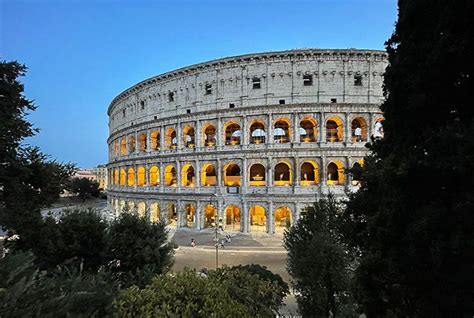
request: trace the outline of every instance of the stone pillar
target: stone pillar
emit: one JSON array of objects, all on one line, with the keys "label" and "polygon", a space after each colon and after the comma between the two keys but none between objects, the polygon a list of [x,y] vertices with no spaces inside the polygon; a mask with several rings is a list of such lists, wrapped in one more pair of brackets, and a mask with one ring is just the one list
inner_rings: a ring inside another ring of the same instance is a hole
[{"label": "stone pillar", "polygon": [[274,228],[275,227],[274,220],[273,201],[270,200],[267,205],[268,209],[267,216],[267,231],[269,234],[273,234],[275,233]]},{"label": "stone pillar", "polygon": [[177,144],[176,149],[182,149],[183,147],[183,139],[181,125],[180,121],[179,119],[176,125],[176,132]]},{"label": "stone pillar", "polygon": [[221,117],[218,117],[217,121],[216,134],[217,135],[216,142],[216,149],[217,149],[224,146],[225,142],[223,142],[222,130],[223,130],[221,126],[222,126],[222,122]]},{"label": "stone pillar", "polygon": [[136,164],[132,167],[134,167],[134,187],[135,191],[137,191],[138,183],[138,166]]},{"label": "stone pillar", "polygon": [[201,187],[201,183],[200,179],[201,175],[201,168],[200,163],[198,159],[196,159],[195,162],[195,186],[196,192],[198,192],[197,189],[199,189]]},{"label": "stone pillar", "polygon": [[246,116],[243,116],[241,120],[241,134],[240,141],[241,145],[245,145],[245,146],[249,144],[249,140],[248,135],[249,137],[247,118]]},{"label": "stone pillar", "polygon": [[346,144],[346,145],[350,143],[352,139],[351,136],[351,132],[349,120],[349,114],[350,113],[346,112],[344,118],[344,137],[343,139]]},{"label": "stone pillar", "polygon": [[241,173],[242,181],[242,185],[243,193],[245,193],[247,189],[248,183],[248,174],[247,159],[245,156],[242,161]]},{"label": "stone pillar", "polygon": [[134,134],[135,140],[135,151],[133,152],[138,153],[139,153],[140,149],[139,144],[138,132],[136,130]]},{"label": "stone pillar", "polygon": [[274,177],[273,170],[273,162],[272,157],[268,157],[267,160],[267,172],[266,181],[267,187],[272,187],[274,186],[273,181]]},{"label": "stone pillar", "polygon": [[242,229],[243,233],[249,233],[249,214],[247,202],[245,199],[242,202],[241,221],[242,225],[243,223]]},{"label": "stone pillar", "polygon": [[299,127],[299,117],[297,113],[293,113],[293,126],[292,133],[293,131],[292,139],[293,143],[298,143],[300,142]]},{"label": "stone pillar", "polygon": [[145,184],[147,187],[150,186],[149,173],[149,165],[147,162],[145,165]]},{"label": "stone pillar", "polygon": [[326,186],[327,184],[327,161],[325,156],[322,156],[321,159],[321,167],[320,172],[321,186]]},{"label": "stone pillar", "polygon": [[[350,181],[350,174],[345,174],[345,180],[344,185],[345,183],[345,189],[347,190],[349,189]],[[347,170],[345,169],[350,169],[350,158],[352,157],[346,156],[345,159],[345,166],[344,168],[346,173]]]},{"label": "stone pillar", "polygon": [[300,171],[299,164],[300,166],[300,161],[298,157],[294,157],[294,168],[293,166],[294,175],[293,186],[295,187],[300,185],[300,179],[301,179],[300,175]]},{"label": "stone pillar", "polygon": [[160,146],[159,151],[162,152],[165,147],[165,130],[164,126],[161,126],[160,129],[160,133],[159,140]]},{"label": "stone pillar", "polygon": [[202,216],[202,210],[203,208],[202,203],[201,201],[197,201],[196,204],[196,213],[195,217],[196,223],[196,228],[197,230],[201,230],[203,228],[202,219],[201,214]]},{"label": "stone pillar", "polygon": [[267,132],[266,143],[268,144],[272,144],[274,143],[273,128],[273,124],[272,115],[273,114],[269,113],[267,119],[268,119],[267,124]]},{"label": "stone pillar", "polygon": [[146,147],[145,152],[150,152],[151,150],[151,135],[150,130],[147,130],[146,133]]},{"label": "stone pillar", "polygon": [[198,120],[196,120],[195,129],[195,149],[200,149],[198,148],[202,146],[202,139],[201,141],[202,136],[201,127],[201,122]]},{"label": "stone pillar", "polygon": [[181,165],[179,160],[177,160],[175,161],[176,167],[176,176],[177,186],[178,192],[181,192],[181,173],[182,175],[181,169]]},{"label": "stone pillar", "polygon": [[222,187],[223,185],[223,179],[222,177],[224,173],[223,167],[221,165],[221,160],[219,159],[217,159],[216,173],[217,175],[217,187]]},{"label": "stone pillar", "polygon": [[164,191],[164,167],[163,162],[160,162],[158,166],[159,166],[158,180],[160,189],[160,192],[163,193]]},{"label": "stone pillar", "polygon": [[318,141],[321,143],[326,141],[326,129],[325,118],[325,114],[322,112],[320,112],[318,118],[319,116],[319,121],[318,126],[319,124],[319,131],[318,129],[319,135]]}]

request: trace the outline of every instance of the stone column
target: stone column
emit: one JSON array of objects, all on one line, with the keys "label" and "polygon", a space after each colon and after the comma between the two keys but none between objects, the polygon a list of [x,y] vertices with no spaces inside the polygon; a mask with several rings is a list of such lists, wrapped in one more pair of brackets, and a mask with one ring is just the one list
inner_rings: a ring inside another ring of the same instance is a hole
[{"label": "stone column", "polygon": [[298,157],[294,157],[294,168],[293,166],[294,171],[294,175],[293,186],[296,187],[300,185],[300,179],[301,179],[300,175],[300,171],[299,164],[300,166],[300,161]]},{"label": "stone column", "polygon": [[177,144],[176,149],[182,149],[183,145],[183,139],[181,125],[180,121],[179,119],[176,125],[176,132]]},{"label": "stone column", "polygon": [[165,147],[165,130],[164,126],[161,126],[160,129],[160,133],[159,140],[160,146],[159,151],[162,152]]},{"label": "stone column", "polygon": [[240,136],[241,145],[245,145],[246,147],[249,143],[249,140],[248,135],[249,137],[247,118],[246,116],[243,116],[241,120],[241,138]]},{"label": "stone column", "polygon": [[196,120],[195,129],[195,149],[200,149],[198,148],[202,146],[202,139],[201,141],[202,136],[202,132],[201,131],[202,127],[201,126],[201,122],[198,120]]},{"label": "stone column", "polygon": [[197,230],[201,230],[203,228],[202,219],[201,214],[202,216],[202,207],[203,209],[202,203],[201,201],[197,201],[196,204],[196,214],[195,218],[196,222],[196,228]]},{"label": "stone column", "polygon": [[245,193],[247,189],[248,179],[248,174],[247,159],[245,156],[242,161],[241,173],[242,177],[242,187],[243,191],[241,192]]},{"label": "stone column", "polygon": [[242,204],[241,219],[241,223],[243,224],[242,228],[242,232],[245,233],[249,233],[249,214],[247,202],[245,199],[243,199]]},{"label": "stone column", "polygon": [[152,151],[151,150],[151,135],[150,130],[147,130],[146,133],[146,147],[145,151],[148,152]]},{"label": "stone column", "polygon": [[149,165],[147,162],[145,165],[145,184],[147,187],[150,186],[149,173]]},{"label": "stone column", "polygon": [[351,141],[351,132],[349,120],[349,114],[350,113],[346,112],[344,118],[344,137],[343,139],[347,146]]},{"label": "stone column", "polygon": [[273,128],[272,115],[270,112],[267,116],[267,130],[266,143],[268,144],[272,144],[274,143]]},{"label": "stone column", "polygon": [[159,167],[158,180],[161,194],[162,193],[164,192],[164,167],[163,162],[159,161],[161,162],[158,165]]},{"label": "stone column", "polygon": [[325,114],[322,112],[318,115],[319,119],[318,125],[319,127],[318,131],[319,135],[318,141],[321,143],[326,141],[326,129],[325,118]]},{"label": "stone column", "polygon": [[274,186],[273,181],[274,177],[273,170],[273,162],[272,157],[268,157],[267,160],[267,172],[266,181],[267,187],[272,187]]},{"label": "stone column", "polygon": [[293,143],[298,143],[300,142],[299,127],[299,117],[297,113],[293,113],[293,130],[292,128],[293,135],[292,137]]},{"label": "stone column", "polygon": [[135,151],[133,152],[138,153],[139,153],[140,149],[139,144],[138,132],[136,130],[134,134],[135,140]]},{"label": "stone column", "polygon": [[223,185],[223,178],[222,178],[224,171],[223,172],[223,167],[221,167],[221,160],[219,159],[217,159],[216,173],[217,175],[217,187],[222,187]]},{"label": "stone column", "polygon": [[273,234],[275,233],[274,228],[275,227],[274,220],[273,201],[270,200],[267,205],[268,206],[267,219],[267,230],[269,234]]},{"label": "stone column", "polygon": [[[350,174],[345,174],[345,180],[344,185],[345,183],[345,189],[347,190],[349,189],[350,181]],[[344,168],[346,173],[346,169],[350,169],[350,158],[351,157],[347,156],[345,158],[345,166]]]},{"label": "stone column", "polygon": [[181,169],[181,165],[179,160],[177,160],[175,161],[176,167],[176,174],[177,186],[178,192],[181,192],[181,173],[182,175]]},{"label": "stone column", "polygon": [[[201,168],[200,163],[198,159],[196,159],[195,162],[195,186],[196,190],[200,188],[201,186],[200,178],[201,176]],[[196,192],[198,192],[197,190]]]},{"label": "stone column", "polygon": [[221,117],[218,117],[217,121],[216,134],[217,135],[216,142],[216,149],[223,147],[224,144],[222,136],[222,122]]}]

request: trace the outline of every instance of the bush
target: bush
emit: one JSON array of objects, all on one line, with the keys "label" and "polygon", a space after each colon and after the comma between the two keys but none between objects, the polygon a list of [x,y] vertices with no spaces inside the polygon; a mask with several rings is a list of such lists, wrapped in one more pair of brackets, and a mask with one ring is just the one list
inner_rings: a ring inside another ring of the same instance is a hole
[{"label": "bush", "polygon": [[224,267],[213,271],[206,275],[187,269],[180,273],[169,275],[156,276],[149,285],[142,289],[135,286],[121,292],[114,304],[116,317],[140,317],[146,316],[161,317],[266,317],[273,317],[280,306],[280,290],[277,284],[260,278],[256,275],[251,275],[247,270]]}]

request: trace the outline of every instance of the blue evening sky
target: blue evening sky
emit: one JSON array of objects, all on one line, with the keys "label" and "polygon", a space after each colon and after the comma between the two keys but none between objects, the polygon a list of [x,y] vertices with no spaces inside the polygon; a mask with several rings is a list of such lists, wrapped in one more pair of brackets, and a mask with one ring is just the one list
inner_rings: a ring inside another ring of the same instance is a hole
[{"label": "blue evening sky", "polygon": [[121,91],[146,78],[180,67],[217,58],[247,53],[302,48],[356,48],[383,49],[385,40],[392,34],[397,13],[396,0],[259,0],[213,0],[175,1],[129,0],[0,0],[0,58],[19,61],[30,68],[23,80],[27,97],[34,100],[39,109],[28,117],[41,132],[26,142],[37,146],[57,160],[75,162],[81,167],[92,167],[107,161],[108,118],[106,112],[109,103]]}]

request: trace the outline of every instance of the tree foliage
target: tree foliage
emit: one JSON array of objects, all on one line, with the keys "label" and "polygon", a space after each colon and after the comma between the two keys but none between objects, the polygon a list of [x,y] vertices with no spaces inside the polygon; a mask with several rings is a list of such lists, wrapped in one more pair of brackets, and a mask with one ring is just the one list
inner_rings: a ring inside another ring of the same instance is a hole
[{"label": "tree foliage", "polygon": [[64,188],[68,179],[75,169],[72,164],[63,164],[50,159],[37,148],[22,145],[25,138],[33,136],[37,131],[25,118],[28,112],[36,110],[35,105],[23,95],[24,85],[17,80],[26,73],[26,67],[16,62],[10,62],[0,61],[0,194],[0,224],[8,229],[18,233],[23,237],[28,239],[23,242],[33,242],[36,238],[41,222],[40,209],[51,204],[58,199],[59,195]]},{"label": "tree foliage", "polygon": [[348,248],[342,243],[339,231],[342,208],[330,194],[327,198],[322,198],[306,211],[293,227],[286,231],[284,237],[284,245],[288,252],[288,270],[293,279],[293,283],[300,312],[305,316],[328,317],[353,316],[355,309],[352,300],[349,296],[350,282],[352,274],[353,258]]},{"label": "tree foliage", "polygon": [[99,187],[99,183],[96,181],[90,180],[86,178],[72,178],[68,186],[68,190],[77,195],[83,202],[89,198],[98,198],[100,193]]},{"label": "tree foliage", "polygon": [[474,24],[474,2],[465,0],[453,1],[399,0],[399,17],[394,34],[386,43],[390,64],[385,73],[385,88],[386,100],[382,106],[385,118],[384,126],[385,138],[371,145],[372,154],[366,158],[361,190],[351,197],[345,216],[345,239],[360,250],[363,258],[355,276],[359,299],[369,316],[393,315],[402,317],[460,317],[474,315],[474,275],[473,236],[474,220],[472,214],[474,210],[474,109],[471,104],[474,99]]},{"label": "tree foliage", "polygon": [[141,317],[145,316],[162,317],[273,317],[281,304],[280,294],[282,290],[279,284],[261,278],[257,275],[253,275],[245,270],[224,267],[210,272],[206,275],[187,269],[182,272],[170,275],[163,275],[155,277],[149,285],[142,289],[135,286],[121,292],[115,303],[115,315],[119,317]]}]

